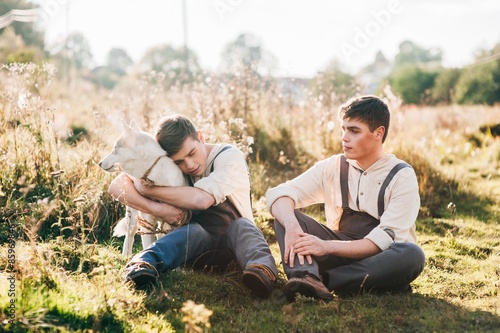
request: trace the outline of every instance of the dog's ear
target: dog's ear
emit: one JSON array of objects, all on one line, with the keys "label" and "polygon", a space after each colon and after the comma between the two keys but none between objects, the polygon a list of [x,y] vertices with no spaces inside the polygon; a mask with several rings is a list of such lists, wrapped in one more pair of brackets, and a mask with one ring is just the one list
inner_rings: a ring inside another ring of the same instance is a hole
[{"label": "dog's ear", "polygon": [[128,124],[122,119],[121,121],[122,123],[123,132],[128,136],[132,136],[133,134],[137,132],[137,131]]},{"label": "dog's ear", "polygon": [[131,120],[130,125],[130,127],[136,131],[141,131],[141,130],[137,124],[134,120]]}]

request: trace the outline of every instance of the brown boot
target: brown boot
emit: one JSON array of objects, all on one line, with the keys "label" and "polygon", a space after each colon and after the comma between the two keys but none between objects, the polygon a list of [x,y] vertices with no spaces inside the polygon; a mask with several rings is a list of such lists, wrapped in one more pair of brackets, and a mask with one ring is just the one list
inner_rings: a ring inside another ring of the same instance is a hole
[{"label": "brown boot", "polygon": [[319,280],[311,275],[305,273],[305,274],[291,278],[288,281],[285,286],[285,296],[289,302],[294,302],[297,294],[299,294],[308,297],[312,297],[316,299],[321,300],[328,302],[333,300],[333,296],[323,283]]},{"label": "brown boot", "polygon": [[270,268],[262,264],[254,264],[246,267],[244,271],[243,270],[242,283],[245,285],[256,295],[262,298],[268,298],[273,290],[273,283],[275,282],[276,278],[274,274]]}]

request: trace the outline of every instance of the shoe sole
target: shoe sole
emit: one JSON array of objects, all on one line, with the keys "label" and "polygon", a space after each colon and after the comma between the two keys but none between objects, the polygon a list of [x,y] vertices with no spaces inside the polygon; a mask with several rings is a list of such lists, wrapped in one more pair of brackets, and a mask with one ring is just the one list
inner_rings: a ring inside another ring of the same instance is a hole
[{"label": "shoe sole", "polygon": [[270,291],[262,279],[258,275],[251,272],[248,272],[242,275],[242,283],[246,286],[257,296],[263,298],[269,298],[271,293],[272,293],[272,288]]},{"label": "shoe sole", "polygon": [[139,274],[135,275],[129,275],[126,279],[126,281],[131,281],[135,284],[135,288],[139,290],[147,290],[154,286],[156,283],[157,279],[156,275],[144,274]]},{"label": "shoe sole", "polygon": [[295,283],[291,282],[293,283],[288,283],[285,287],[285,295],[287,299],[290,303],[295,301],[296,295],[298,294],[302,295],[306,297],[310,297],[314,298],[318,300],[322,300],[326,302],[330,302],[334,299],[332,294],[328,293],[329,294],[321,293],[317,293],[315,288],[307,284],[303,283]]}]

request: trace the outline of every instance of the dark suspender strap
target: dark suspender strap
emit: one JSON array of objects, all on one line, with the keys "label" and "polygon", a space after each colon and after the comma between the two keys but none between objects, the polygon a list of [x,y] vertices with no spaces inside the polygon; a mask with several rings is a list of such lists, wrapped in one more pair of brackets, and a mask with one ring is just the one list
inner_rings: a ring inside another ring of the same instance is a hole
[{"label": "dark suspender strap", "polygon": [[213,158],[211,167],[210,172],[212,173],[214,170],[214,164],[215,160],[219,154],[220,154],[225,151],[234,147],[230,145],[228,145],[224,147],[216,154],[217,155]]},{"label": "dark suspender strap", "polygon": [[[210,172],[211,174],[214,170],[214,165],[215,159],[216,159],[218,155],[227,150],[233,148],[233,146],[229,145],[228,145],[224,147],[216,154],[217,155],[213,158],[211,167]],[[187,176],[188,180],[189,186],[194,186],[191,176]]]},{"label": "dark suspender strap", "polygon": [[379,193],[378,200],[378,209],[379,219],[382,215],[384,211],[384,199],[385,191],[387,187],[391,181],[398,171],[406,167],[412,167],[406,163],[402,162],[393,167],[393,168],[389,173],[382,185]]},{"label": "dark suspender strap", "polygon": [[[212,173],[214,170],[214,164],[215,160],[219,154],[220,154],[225,151],[230,149],[234,147],[232,145],[228,145],[224,147],[217,153],[212,162],[211,168],[210,172]],[[252,207],[252,202],[251,198],[252,196],[252,192],[250,188],[250,204]],[[247,164],[247,168],[248,170],[248,166]]]},{"label": "dark suspender strap", "polygon": [[[214,163],[216,158],[223,152],[232,148],[234,147],[232,145],[228,145],[224,147],[216,154],[217,155],[213,158],[211,167],[210,172],[211,174],[214,170]],[[189,179],[190,186],[193,186],[191,178],[192,177],[188,177]],[[250,197],[252,196],[251,189],[250,191]],[[252,200],[250,200],[250,204],[252,204]],[[247,167],[248,169],[248,166]]]},{"label": "dark suspender strap", "polygon": [[342,209],[345,210],[349,208],[348,201],[348,178],[349,164],[346,159],[345,155],[341,155],[340,168],[340,183],[342,199]]}]

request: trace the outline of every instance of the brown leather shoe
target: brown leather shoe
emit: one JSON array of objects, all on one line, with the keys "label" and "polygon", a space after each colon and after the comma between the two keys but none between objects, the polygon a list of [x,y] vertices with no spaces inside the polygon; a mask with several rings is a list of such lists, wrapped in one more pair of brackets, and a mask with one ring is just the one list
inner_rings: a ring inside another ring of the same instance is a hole
[{"label": "brown leather shoe", "polygon": [[262,264],[254,264],[246,267],[243,272],[242,279],[242,283],[248,287],[254,294],[262,298],[268,298],[273,290],[273,283],[275,282],[276,278],[274,274],[270,268]]},{"label": "brown leather shoe", "polygon": [[297,294],[302,295],[306,297],[312,297],[316,299],[326,301],[324,302],[329,302],[333,300],[333,296],[323,283],[314,277],[308,274],[303,274],[303,275],[294,277],[289,279],[285,286],[285,290],[284,292],[286,297],[289,302],[294,302]]}]

